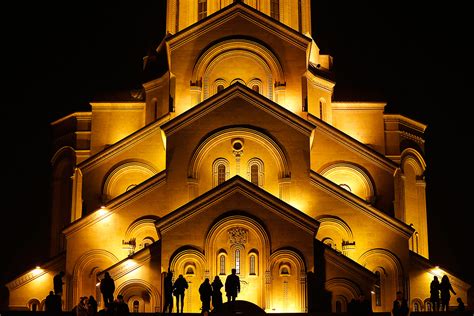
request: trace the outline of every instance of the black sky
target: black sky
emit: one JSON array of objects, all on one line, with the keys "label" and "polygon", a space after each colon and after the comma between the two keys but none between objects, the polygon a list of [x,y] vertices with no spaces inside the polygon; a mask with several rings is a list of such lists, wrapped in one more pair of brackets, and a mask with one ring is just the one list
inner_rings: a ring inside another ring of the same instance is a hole
[{"label": "black sky", "polygon": [[[17,3],[4,12],[10,17],[2,22],[4,37],[4,79],[2,136],[4,172],[2,193],[6,204],[2,206],[1,235],[4,245],[0,268],[2,281],[46,259],[48,232],[50,135],[49,123],[73,112],[90,110],[87,103],[100,91],[140,85],[141,60],[151,46],[159,42],[164,34],[164,0],[124,2],[96,1],[92,2],[70,1],[61,4],[40,2],[29,4]],[[466,8],[436,6],[432,1],[369,1],[313,0],[313,37],[323,51],[335,56],[336,94],[361,100],[372,99],[387,101],[386,113],[400,113],[426,124],[427,196],[431,260],[474,284],[474,274],[471,269],[473,208],[470,202],[473,174],[468,150],[472,150],[470,109],[471,98],[467,71],[469,31]]]}]

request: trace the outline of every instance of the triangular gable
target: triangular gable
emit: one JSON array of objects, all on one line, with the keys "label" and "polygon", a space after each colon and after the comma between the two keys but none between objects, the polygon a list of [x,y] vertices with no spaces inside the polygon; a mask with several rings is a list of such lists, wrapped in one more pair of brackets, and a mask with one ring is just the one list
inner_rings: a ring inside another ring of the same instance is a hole
[{"label": "triangular gable", "polygon": [[256,26],[274,34],[283,40],[289,42],[303,50],[306,50],[312,39],[282,23],[273,19],[248,5],[242,2],[234,2],[234,3],[215,13],[180,31],[169,37],[168,42],[171,49],[175,49],[185,42],[217,28],[221,28],[223,24],[237,16],[241,17]]},{"label": "triangular gable", "polygon": [[357,154],[371,161],[386,170],[393,173],[398,168],[397,164],[383,155],[367,146],[355,139],[309,113],[307,115],[308,121],[315,125],[319,132],[323,133],[338,143],[344,146],[348,150]]},{"label": "triangular gable", "polygon": [[414,229],[403,222],[379,210],[357,196],[348,191],[317,173],[311,170],[310,175],[310,183],[339,200],[350,205],[351,206],[362,211],[371,217],[386,225],[390,229],[408,238],[414,233]]},{"label": "triangular gable", "polygon": [[262,110],[280,120],[281,122],[291,126],[305,135],[310,136],[315,126],[297,115],[249,88],[237,82],[227,88],[173,119],[162,126],[163,131],[169,136],[186,126],[199,119],[203,116],[217,108],[225,104],[230,100],[236,98],[241,98],[257,108]]},{"label": "triangular gable", "polygon": [[158,129],[166,122],[171,118],[170,114],[166,114],[159,119],[148,125],[131,134],[112,145],[90,157],[82,162],[76,166],[84,173],[89,169],[93,168],[102,163],[108,159],[114,157],[122,152],[127,149],[141,141],[145,137],[153,133]]},{"label": "triangular gable", "polygon": [[211,204],[224,199],[235,194],[240,194],[244,197],[254,201],[264,206],[264,207],[283,219],[299,227],[309,233],[316,235],[319,226],[319,222],[311,217],[288,204],[257,186],[238,176],[237,175],[220,185],[205,193],[188,203],[171,212],[157,221],[156,225],[158,232],[162,233],[167,231],[185,221],[187,221],[204,210]]}]

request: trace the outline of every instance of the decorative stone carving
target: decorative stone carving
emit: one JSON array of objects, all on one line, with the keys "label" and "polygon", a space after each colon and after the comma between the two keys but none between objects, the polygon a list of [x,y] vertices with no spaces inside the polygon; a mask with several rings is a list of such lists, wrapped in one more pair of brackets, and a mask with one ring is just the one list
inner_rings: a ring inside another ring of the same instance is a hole
[{"label": "decorative stone carving", "polygon": [[234,227],[236,228],[229,229],[228,232],[229,238],[229,242],[232,244],[236,244],[243,245],[247,243],[248,237],[248,230],[245,229],[240,227]]}]

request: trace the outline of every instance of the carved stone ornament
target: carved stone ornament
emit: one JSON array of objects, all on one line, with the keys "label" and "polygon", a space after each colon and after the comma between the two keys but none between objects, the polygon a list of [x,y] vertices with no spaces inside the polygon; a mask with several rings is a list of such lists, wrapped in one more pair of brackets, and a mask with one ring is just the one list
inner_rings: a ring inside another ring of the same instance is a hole
[{"label": "carved stone ornament", "polygon": [[248,237],[248,230],[245,229],[240,227],[236,227],[228,230],[229,240],[231,244],[240,244],[242,245],[247,243]]}]

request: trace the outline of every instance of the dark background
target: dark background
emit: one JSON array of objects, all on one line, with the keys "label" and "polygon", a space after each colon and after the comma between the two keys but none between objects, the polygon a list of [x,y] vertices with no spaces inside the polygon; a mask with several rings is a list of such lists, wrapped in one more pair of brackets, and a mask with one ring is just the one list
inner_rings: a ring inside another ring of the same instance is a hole
[{"label": "dark background", "polygon": [[[165,31],[165,0],[144,1],[131,2],[84,1],[68,1],[61,4],[41,2],[31,4],[19,3],[3,11],[2,28],[3,56],[2,139],[3,180],[0,237],[3,243],[0,265],[0,281],[5,281],[47,259],[48,248],[49,198],[50,123],[73,112],[90,110],[88,103],[100,91],[139,86],[143,56],[162,39]],[[335,57],[336,97],[357,100],[381,100],[387,102],[386,112],[402,114],[426,124],[427,198],[431,260],[474,285],[471,257],[473,253],[472,241],[472,166],[470,152],[472,148],[470,112],[472,105],[467,72],[469,34],[467,9],[448,5],[439,6],[432,1],[369,1],[313,0],[312,5],[313,37],[322,50]]]}]

